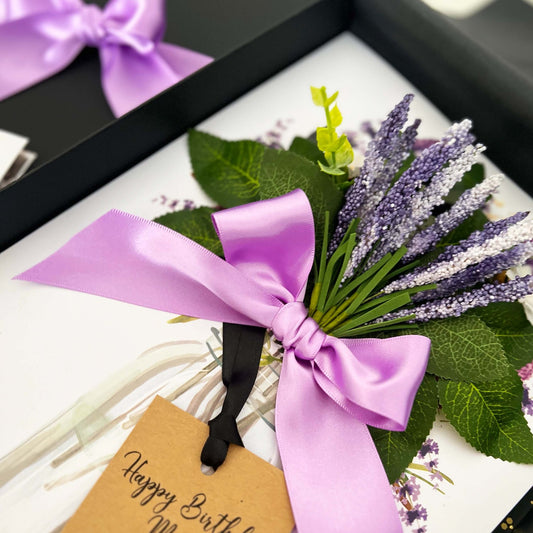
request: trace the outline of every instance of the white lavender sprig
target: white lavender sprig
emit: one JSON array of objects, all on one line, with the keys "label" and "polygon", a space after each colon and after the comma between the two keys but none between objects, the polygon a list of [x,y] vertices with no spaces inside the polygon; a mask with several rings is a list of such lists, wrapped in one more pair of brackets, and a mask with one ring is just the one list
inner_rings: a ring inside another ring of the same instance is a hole
[{"label": "white lavender sprig", "polygon": [[[384,288],[384,292],[389,293],[399,290],[439,282],[452,276],[471,265],[479,263],[485,259],[496,255],[521,243],[531,240],[533,236],[533,220],[523,220],[516,224],[509,224],[509,219],[500,223],[487,224],[483,230],[472,236],[463,243],[455,247],[450,247],[433,262],[425,267],[417,269],[392,282]],[[494,234],[495,230],[500,232]]]},{"label": "white lavender sprig", "polygon": [[494,175],[484,180],[471,189],[466,190],[452,206],[446,211],[438,216],[433,224],[429,227],[416,234],[408,246],[407,252],[403,259],[404,262],[408,262],[417,256],[425,253],[433,247],[443,237],[449,233],[470,216],[484,205],[488,197],[495,192],[501,183],[503,176],[499,175]]},{"label": "white lavender sprig", "polygon": [[482,229],[472,232],[468,237],[457,244],[447,246],[437,259],[436,262],[443,262],[452,260],[459,253],[467,251],[471,247],[479,245],[492,238],[506,231],[511,227],[522,221],[528,216],[529,212],[518,212],[509,217],[495,221],[490,221],[486,222]]},{"label": "white lavender sprig", "polygon": [[464,270],[439,283],[436,289],[415,293],[412,297],[412,302],[420,302],[450,296],[458,292],[471,287],[508,269],[522,264],[533,255],[533,241],[519,244],[508,250],[502,252],[496,256],[490,257],[477,264],[469,266]]},{"label": "white lavender sprig", "polygon": [[402,309],[383,316],[379,321],[391,320],[415,314],[415,318],[408,322],[426,322],[430,320],[457,317],[472,308],[483,307],[496,302],[514,302],[533,292],[533,276],[529,275],[502,283],[488,283],[477,289],[446,298],[434,300],[412,308]]}]

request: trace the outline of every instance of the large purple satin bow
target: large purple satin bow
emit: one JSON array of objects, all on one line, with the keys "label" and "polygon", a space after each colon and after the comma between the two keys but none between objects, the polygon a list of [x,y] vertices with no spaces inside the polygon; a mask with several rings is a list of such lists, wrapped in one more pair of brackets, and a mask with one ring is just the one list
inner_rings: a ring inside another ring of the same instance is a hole
[{"label": "large purple satin bow", "polygon": [[87,5],[81,0],[2,0],[0,7],[0,101],[62,70],[69,65],[85,46],[98,46],[101,61],[103,90],[115,116],[122,115],[210,62],[212,58],[190,50],[161,42],[165,28],[164,0],[110,0],[103,10],[95,5]]},{"label": "large purple satin bow", "polygon": [[226,262],[183,236],[155,223],[116,211],[109,212],[73,238],[57,252],[16,278],[88,292],[152,308],[214,320],[267,327],[282,341],[285,351],[276,404],[276,433],[297,530],[301,533],[364,531],[384,533],[401,532],[401,527],[389,484],[366,424],[389,430],[405,430],[415,394],[425,372],[430,344],[426,337],[411,335],[385,339],[337,339],[322,332],[301,303],[314,255],[314,230],[312,213],[306,196],[300,189],[284,196],[241,206],[216,213],[213,219],[224,249]]}]

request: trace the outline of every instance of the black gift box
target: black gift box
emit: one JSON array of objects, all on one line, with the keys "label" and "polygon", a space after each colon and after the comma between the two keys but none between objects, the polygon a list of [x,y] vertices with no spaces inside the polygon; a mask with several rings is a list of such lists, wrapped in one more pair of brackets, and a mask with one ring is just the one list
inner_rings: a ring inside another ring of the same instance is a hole
[{"label": "black gift box", "polygon": [[214,62],[116,121],[113,117],[100,88],[100,68],[96,49],[88,48],[63,72],[0,103],[0,127],[30,137],[30,148],[40,154],[36,165],[23,179],[0,192],[0,251],[10,245],[103,185],[255,86],[342,31],[350,31],[364,40],[423,92],[451,119],[472,118],[480,141],[489,146],[488,156],[526,190],[533,191],[533,151],[533,95],[531,80],[463,28],[430,9],[418,0],[272,0],[267,3],[252,3],[242,0],[180,2],[168,0],[166,41],[191,48],[214,57]]}]

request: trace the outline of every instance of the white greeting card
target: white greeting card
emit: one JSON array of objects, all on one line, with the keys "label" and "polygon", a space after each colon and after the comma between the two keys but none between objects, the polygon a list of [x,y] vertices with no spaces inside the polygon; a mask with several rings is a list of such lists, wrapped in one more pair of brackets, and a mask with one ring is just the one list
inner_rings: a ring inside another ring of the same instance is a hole
[{"label": "white greeting card", "polygon": [[0,129],[0,188],[20,178],[36,158],[36,154],[24,149],[30,140],[25,137]]}]

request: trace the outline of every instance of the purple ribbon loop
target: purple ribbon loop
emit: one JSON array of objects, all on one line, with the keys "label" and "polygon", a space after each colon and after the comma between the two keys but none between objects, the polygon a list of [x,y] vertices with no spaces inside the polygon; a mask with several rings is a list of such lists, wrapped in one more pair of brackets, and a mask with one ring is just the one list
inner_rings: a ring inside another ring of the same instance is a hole
[{"label": "purple ribbon loop", "polygon": [[424,375],[431,343],[426,337],[410,335],[385,339],[338,339],[322,333],[301,302],[314,255],[314,230],[312,213],[306,195],[298,189],[279,198],[248,204],[216,213],[213,218],[225,252],[226,262],[185,237],[155,223],[116,211],[109,212],[73,238],[58,251],[17,278],[100,295],[152,308],[214,320],[267,327],[282,341],[285,351],[276,404],[276,433],[295,520],[299,533],[345,532],[361,530],[385,533],[401,532],[401,527],[387,478],[366,424],[389,430],[405,430],[416,391]]},{"label": "purple ribbon loop", "polygon": [[85,5],[82,0],[4,0],[5,5],[0,7],[0,101],[29,87],[66,68],[86,45],[99,48],[102,70],[101,76],[104,93],[115,116],[121,116],[210,62],[212,58],[191,50],[161,42],[165,28],[164,0],[110,0],[103,10],[95,5]]}]

